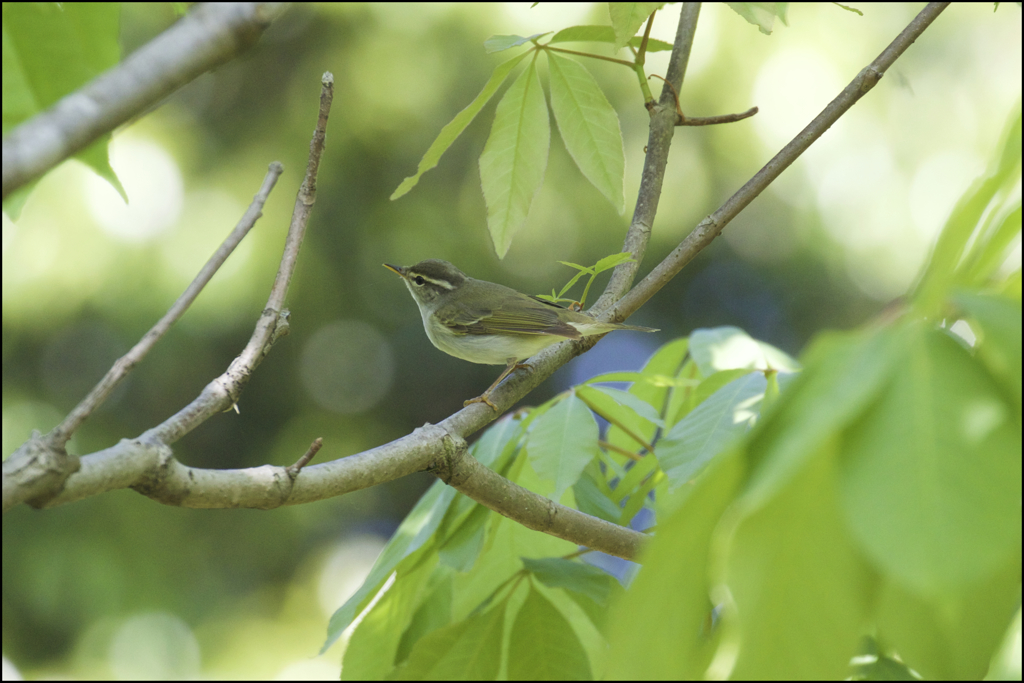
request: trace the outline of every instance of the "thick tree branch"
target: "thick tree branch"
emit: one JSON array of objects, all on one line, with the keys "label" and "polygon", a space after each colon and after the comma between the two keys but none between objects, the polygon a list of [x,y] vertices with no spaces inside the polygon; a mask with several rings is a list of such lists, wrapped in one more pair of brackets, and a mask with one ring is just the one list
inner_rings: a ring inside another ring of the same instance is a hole
[{"label": "thick tree branch", "polygon": [[592,516],[559,504],[514,483],[485,466],[468,454],[464,439],[449,439],[454,445],[446,457],[430,470],[443,481],[482,505],[528,528],[555,536],[592,549],[630,560],[636,560],[648,539],[645,534]]},{"label": "thick tree branch", "polygon": [[10,192],[39,177],[59,163],[160,101],[201,74],[231,59],[255,42],[266,28],[287,6],[280,3],[210,3],[196,6],[172,27],[79,90],[63,98],[49,109],[14,129],[2,142],[2,195],[5,200]]}]

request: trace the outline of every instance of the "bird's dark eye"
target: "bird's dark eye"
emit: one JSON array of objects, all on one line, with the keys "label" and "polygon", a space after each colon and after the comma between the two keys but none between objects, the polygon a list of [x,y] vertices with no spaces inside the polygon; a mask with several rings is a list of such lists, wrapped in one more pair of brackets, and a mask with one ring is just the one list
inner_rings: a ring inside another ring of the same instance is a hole
[{"label": "bird's dark eye", "polygon": [[425,282],[424,278],[421,276],[416,276],[412,279],[417,285],[422,286]]}]

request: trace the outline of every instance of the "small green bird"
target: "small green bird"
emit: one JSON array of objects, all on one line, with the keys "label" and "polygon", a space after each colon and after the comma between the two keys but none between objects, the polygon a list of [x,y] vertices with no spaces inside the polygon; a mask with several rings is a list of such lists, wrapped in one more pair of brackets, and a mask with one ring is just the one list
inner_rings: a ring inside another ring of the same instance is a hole
[{"label": "small green bird", "polygon": [[482,395],[464,403],[484,402],[496,411],[497,407],[489,398],[492,391],[525,359],[558,342],[622,330],[654,332],[658,329],[598,321],[585,313],[573,311],[501,285],[469,277],[453,265],[443,260],[427,259],[407,268],[384,263],[384,266],[402,277],[419,308],[427,336],[435,347],[452,356],[478,364],[506,365],[505,370]]}]

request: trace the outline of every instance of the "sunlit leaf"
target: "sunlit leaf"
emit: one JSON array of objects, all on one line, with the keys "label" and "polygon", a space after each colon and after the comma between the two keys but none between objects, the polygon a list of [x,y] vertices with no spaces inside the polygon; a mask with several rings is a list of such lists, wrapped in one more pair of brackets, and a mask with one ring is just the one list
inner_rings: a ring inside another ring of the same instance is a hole
[{"label": "sunlit leaf", "polygon": [[[975,582],[946,591],[941,596],[925,598],[894,581],[885,584],[877,599],[879,637],[925,680],[1006,680],[1013,677],[992,676],[989,668],[993,663],[993,656],[1004,639],[1020,642],[1020,595],[1021,559],[1019,553],[1003,567]],[[1016,614],[1017,628],[1012,627]]]},{"label": "sunlit leaf", "polygon": [[501,258],[506,254],[516,231],[524,224],[533,200],[541,186],[547,161],[550,138],[550,130],[546,105],[535,63],[531,62],[505,94],[498,106],[491,132],[479,161],[481,179],[488,212],[488,226],[497,255]]},{"label": "sunlit leaf", "polygon": [[868,556],[886,573],[924,595],[934,595],[947,588],[978,580],[1007,561],[1011,554],[1021,552],[1021,442],[1019,425],[1001,391],[977,360],[942,331],[918,328],[883,392],[844,437],[841,485],[843,506],[851,529]]},{"label": "sunlit leaf", "polygon": [[[989,245],[980,232],[985,225],[983,218],[1003,188],[1020,179],[1022,125],[1021,112],[1019,108],[1010,116],[1003,134],[1003,142],[999,154],[991,159],[986,174],[976,180],[958,200],[940,234],[914,296],[915,305],[927,315],[931,315],[943,308],[954,284],[972,285],[977,283],[965,282],[960,266],[965,256],[971,256],[974,261],[991,265],[994,260],[992,253],[983,253]],[[999,253],[1005,248],[1006,230],[1015,227],[1010,223],[995,231],[993,249]],[[968,253],[971,244],[983,251],[976,256]]]},{"label": "sunlit leaf", "polygon": [[378,557],[370,573],[357,592],[335,611],[330,620],[327,637],[321,652],[330,647],[378,592],[392,574],[401,566],[410,568],[415,565],[424,550],[435,542],[434,536],[456,494],[455,490],[438,481],[423,496],[402,523]]},{"label": "sunlit leaf", "polygon": [[[50,107],[62,98],[72,93],[109,68],[117,64],[120,58],[119,40],[121,3],[3,3],[3,133],[5,137],[18,125]],[[112,185],[126,202],[126,194],[109,163],[108,146],[111,136],[108,132],[74,155]],[[15,219],[23,202],[5,202],[4,209]]]},{"label": "sunlit leaf", "polygon": [[786,680],[836,680],[844,678],[866,627],[874,595],[874,574],[849,534],[836,492],[834,452],[828,443],[803,462],[803,469],[767,502],[747,509],[734,528],[722,528],[720,538],[729,540],[724,578],[735,601],[740,651],[730,677],[735,679]]},{"label": "sunlit leaf", "polygon": [[709,564],[712,536],[722,514],[731,502],[741,482],[743,463],[736,452],[730,457],[719,460],[695,483],[692,491],[676,510],[659,521],[658,529],[642,559],[643,566],[629,591],[612,605],[608,622],[609,662],[604,677],[613,680],[661,680],[702,679],[716,643],[704,626],[710,622],[713,605],[709,598]]},{"label": "sunlit leaf", "polygon": [[499,605],[487,611],[475,614],[464,620],[436,630],[422,637],[413,649],[406,663],[394,672],[393,677],[398,680],[495,680],[499,670],[507,602],[502,601]]},{"label": "sunlit leaf", "polygon": [[686,483],[702,471],[710,461],[750,428],[759,413],[759,404],[766,388],[766,381],[762,373],[752,372],[730,382],[701,403],[679,422],[660,440],[656,448],[657,457],[662,469],[669,478],[671,488],[676,488]]},{"label": "sunlit leaf", "polygon": [[569,395],[536,420],[530,433],[527,448],[533,468],[541,477],[555,482],[555,489],[550,499],[558,501],[563,492],[577,481],[587,464],[593,459],[597,452],[598,427],[589,409],[575,395]]},{"label": "sunlit leaf", "polygon": [[[554,44],[564,42],[593,42],[616,43],[615,32],[611,26],[584,25],[571,27],[558,31],[547,43]],[[653,38],[648,38],[647,52],[669,51],[673,49],[672,44]],[[632,47],[639,48],[642,43],[642,36],[635,36],[628,42]]]},{"label": "sunlit leaf", "polygon": [[409,625],[423,597],[423,591],[436,563],[435,557],[408,571],[403,571],[385,593],[361,619],[351,635],[342,660],[342,680],[379,680],[391,672],[403,633]]},{"label": "sunlit leaf", "polygon": [[532,41],[546,34],[547,33],[539,33],[528,37],[524,37],[516,35],[499,35],[493,36],[484,42],[485,51],[488,53],[493,53],[519,46]]},{"label": "sunlit leaf", "polygon": [[750,24],[758,27],[759,31],[766,35],[770,35],[773,30],[775,17],[778,17],[786,25],[786,11],[788,3],[752,3],[725,3]]},{"label": "sunlit leaf", "polygon": [[481,91],[469,105],[457,114],[453,120],[444,126],[439,134],[422,158],[415,174],[404,179],[389,198],[395,200],[407,193],[416,185],[423,174],[437,165],[441,157],[487,103],[504,81],[512,70],[530,52],[525,52],[498,65]]},{"label": "sunlit leaf", "polygon": [[621,2],[610,2],[608,5],[611,22],[615,36],[614,46],[616,50],[627,44],[637,33],[653,12],[663,7],[665,3],[643,3]]},{"label": "sunlit leaf", "polygon": [[793,372],[800,369],[800,364],[786,353],[769,344],[754,339],[741,329],[729,326],[710,329],[697,329],[691,334],[690,354],[706,378],[718,370],[739,369],[764,370],[773,369]]},{"label": "sunlit leaf", "polygon": [[632,393],[609,387],[593,386],[593,390],[605,394],[618,404],[631,410],[640,417],[657,426],[664,426],[663,421],[653,407],[648,403]]},{"label": "sunlit leaf", "polygon": [[969,292],[959,292],[952,297],[956,303],[965,309],[972,319],[972,325],[977,325],[981,334],[978,344],[978,356],[988,368],[993,379],[1005,386],[1015,402],[1018,419],[1020,415],[1022,399],[1022,309],[1020,299],[1014,300],[1008,298]]}]

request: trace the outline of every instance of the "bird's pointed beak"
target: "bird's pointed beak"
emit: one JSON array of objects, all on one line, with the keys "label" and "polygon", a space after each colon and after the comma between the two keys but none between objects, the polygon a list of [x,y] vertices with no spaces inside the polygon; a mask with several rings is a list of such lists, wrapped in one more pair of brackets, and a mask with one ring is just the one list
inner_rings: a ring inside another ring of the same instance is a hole
[{"label": "bird's pointed beak", "polygon": [[396,266],[391,264],[384,263],[383,266],[388,269],[402,277],[405,277],[405,268],[400,266]]}]

